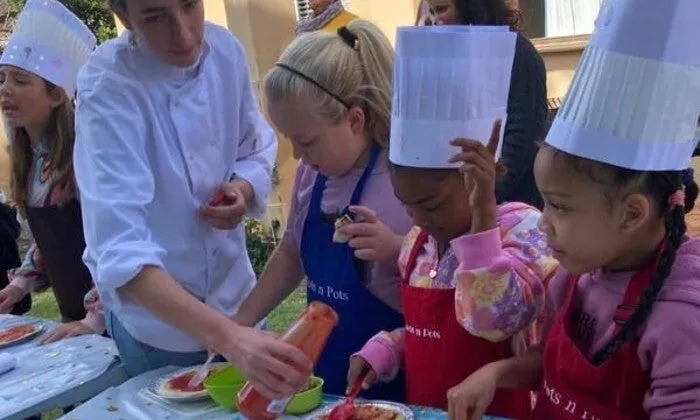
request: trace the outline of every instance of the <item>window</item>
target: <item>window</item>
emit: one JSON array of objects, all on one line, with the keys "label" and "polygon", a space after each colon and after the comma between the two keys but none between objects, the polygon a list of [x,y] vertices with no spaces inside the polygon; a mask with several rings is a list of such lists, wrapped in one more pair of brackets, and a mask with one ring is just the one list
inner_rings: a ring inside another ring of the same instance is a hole
[{"label": "window", "polygon": [[297,21],[299,21],[310,17],[313,13],[310,7],[309,0],[295,0],[295,5],[296,17]]},{"label": "window", "polygon": [[593,30],[595,21],[602,3],[606,0],[519,0],[518,4],[523,13],[524,20],[522,29],[525,35],[531,38],[558,37],[591,34]]}]

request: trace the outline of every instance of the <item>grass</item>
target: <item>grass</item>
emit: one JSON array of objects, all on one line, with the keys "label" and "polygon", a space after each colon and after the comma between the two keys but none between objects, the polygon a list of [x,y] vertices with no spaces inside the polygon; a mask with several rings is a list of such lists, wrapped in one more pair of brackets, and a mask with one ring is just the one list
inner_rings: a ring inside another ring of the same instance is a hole
[{"label": "grass", "polygon": [[[306,305],[306,297],[303,288],[299,288],[291,295],[277,308],[272,312],[268,318],[268,324],[270,329],[276,332],[283,332],[296,318],[301,312]],[[32,307],[28,315],[54,320],[60,320],[59,311],[52,290],[32,295]]]},{"label": "grass", "polygon": [[[277,332],[283,332],[297,317],[306,305],[306,298],[304,288],[300,287],[291,295],[277,308],[272,312],[268,318],[268,324],[270,329]],[[32,308],[28,315],[40,317],[55,320],[60,320],[58,308],[53,294],[49,289],[47,292],[32,295],[33,301]],[[41,420],[54,420],[60,418],[64,413],[59,409],[44,413]]]}]

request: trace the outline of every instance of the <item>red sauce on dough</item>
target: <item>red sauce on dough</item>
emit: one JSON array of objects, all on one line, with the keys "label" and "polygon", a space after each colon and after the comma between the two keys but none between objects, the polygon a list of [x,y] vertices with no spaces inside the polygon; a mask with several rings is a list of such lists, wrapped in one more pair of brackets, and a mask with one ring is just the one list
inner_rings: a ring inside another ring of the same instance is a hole
[{"label": "red sauce on dough", "polygon": [[173,390],[177,391],[186,392],[196,392],[203,391],[204,389],[203,383],[202,383],[196,387],[190,388],[188,385],[189,382],[196,373],[197,372],[188,372],[168,380],[168,387]]},{"label": "red sauce on dough", "polygon": [[35,331],[35,327],[32,325],[20,325],[8,329],[0,333],[0,342],[10,342],[16,340],[32,333]]}]

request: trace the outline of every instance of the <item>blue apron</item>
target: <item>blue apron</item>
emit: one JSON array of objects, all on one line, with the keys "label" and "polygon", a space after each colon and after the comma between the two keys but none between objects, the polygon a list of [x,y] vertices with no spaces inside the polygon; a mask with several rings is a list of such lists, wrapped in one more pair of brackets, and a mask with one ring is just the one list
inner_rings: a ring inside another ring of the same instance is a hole
[{"label": "blue apron", "polygon": [[[301,245],[301,253],[304,269],[307,276],[307,294],[309,302],[316,300],[321,301],[334,308],[339,316],[339,323],[330,336],[326,347],[315,369],[315,374],[325,380],[324,392],[339,395],[345,395],[350,356],[361,349],[368,340],[381,330],[391,330],[405,326],[402,314],[382,302],[367,289],[363,281],[362,266],[354,256],[353,249],[346,244],[334,243],[332,239],[335,229],[332,223],[324,219],[321,209],[321,201],[327,178],[320,174],[316,178],[308,211],[303,230]],[[366,398],[391,400],[400,402],[404,400],[405,390],[403,371],[393,382],[385,384],[378,384],[360,395]],[[358,205],[363,191],[379,155],[380,149],[376,144],[372,149],[369,161],[352,195],[350,205]]]}]

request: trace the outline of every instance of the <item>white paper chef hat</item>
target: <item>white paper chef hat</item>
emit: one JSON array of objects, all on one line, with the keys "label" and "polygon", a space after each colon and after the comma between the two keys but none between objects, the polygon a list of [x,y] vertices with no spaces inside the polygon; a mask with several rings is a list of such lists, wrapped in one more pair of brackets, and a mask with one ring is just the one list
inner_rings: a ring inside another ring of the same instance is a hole
[{"label": "white paper chef hat", "polygon": [[96,38],[83,22],[57,0],[28,0],[18,18],[16,26],[0,59],[0,65],[12,65],[31,72],[64,89],[71,97],[75,94],[77,74],[79,70],[86,61],[96,44]]},{"label": "white paper chef hat", "polygon": [[467,26],[424,26],[420,27],[402,27],[397,30],[394,70],[390,149],[390,159],[393,164],[411,167],[434,168],[453,168],[461,165],[446,163],[458,150],[449,143],[458,137],[488,141],[495,120],[501,118],[505,124],[510,83],[516,40],[516,34],[505,27]]},{"label": "white paper chef hat", "polygon": [[700,0],[609,0],[603,5],[596,21],[596,28],[584,53],[566,97],[547,137],[547,143],[558,149],[574,155],[634,170],[685,170],[688,166],[696,143],[694,138],[700,112],[700,27],[697,20],[700,15]]}]

